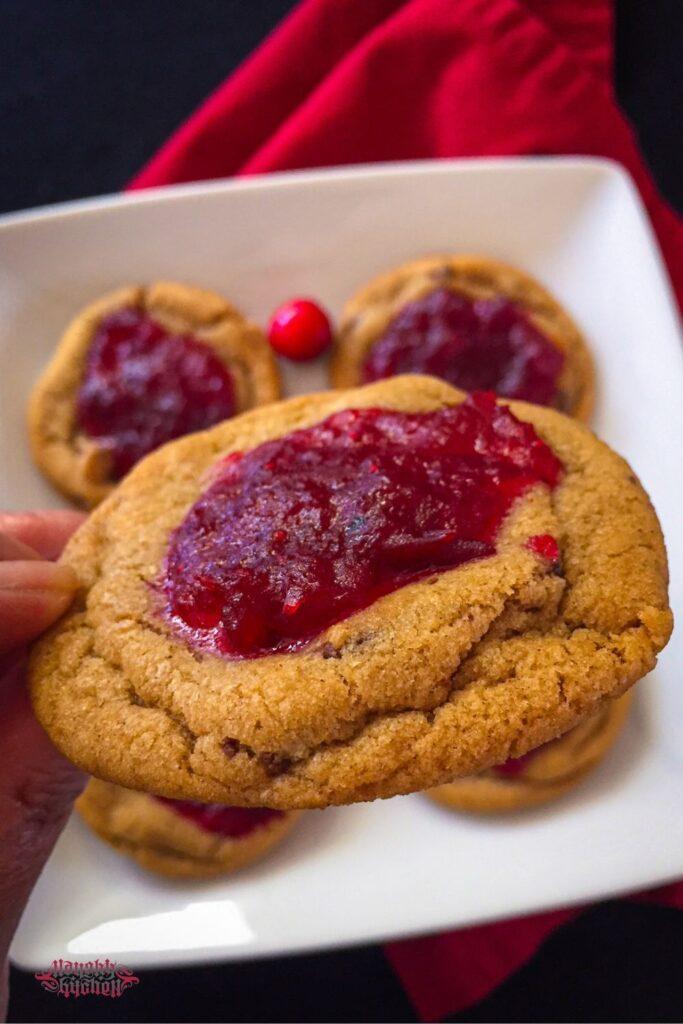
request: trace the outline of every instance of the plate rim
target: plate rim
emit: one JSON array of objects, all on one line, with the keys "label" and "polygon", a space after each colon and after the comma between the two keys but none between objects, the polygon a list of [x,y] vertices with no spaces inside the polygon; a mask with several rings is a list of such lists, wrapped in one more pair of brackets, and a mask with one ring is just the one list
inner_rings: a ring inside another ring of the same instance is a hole
[{"label": "plate rim", "polygon": [[[539,171],[545,174],[589,174],[620,182],[644,232],[648,258],[654,261],[653,269],[668,296],[670,309],[676,321],[678,308],[664,260],[641,197],[630,174],[621,164],[611,159],[587,156],[551,156],[464,158],[389,162],[280,172],[242,178],[223,178],[74,200],[0,215],[0,230],[29,228],[33,225],[138,206],[153,205],[206,196],[243,193],[271,189],[282,190],[303,185],[353,182],[414,176],[450,176],[465,173],[505,175]],[[239,946],[191,947],[175,950],[144,950],[124,956],[134,968],[179,967],[204,963],[234,962],[347,948],[360,944],[385,942],[432,934],[454,927],[460,929],[542,912],[561,906],[573,906],[630,892],[641,886],[660,886],[680,876],[680,871],[671,871],[639,883],[601,885],[597,894],[570,898],[540,899],[524,909],[514,909],[503,914],[485,910],[470,915],[453,926],[444,921],[427,927],[420,923],[399,931],[366,928],[360,937],[337,940],[333,936],[308,942],[300,937],[287,947],[277,941],[272,947],[262,941]],[[11,951],[12,963],[27,971],[46,966],[27,957],[17,956]]]},{"label": "plate rim", "polygon": [[107,210],[214,194],[257,191],[267,188],[287,188],[304,184],[335,183],[348,179],[398,177],[416,174],[437,175],[469,171],[478,173],[503,172],[520,173],[540,168],[549,173],[585,171],[596,172],[621,179],[642,203],[631,174],[623,165],[613,158],[577,154],[550,155],[439,158],[340,165],[326,167],[280,171],[234,177],[230,176],[109,193],[21,209],[0,214],[0,229]]}]

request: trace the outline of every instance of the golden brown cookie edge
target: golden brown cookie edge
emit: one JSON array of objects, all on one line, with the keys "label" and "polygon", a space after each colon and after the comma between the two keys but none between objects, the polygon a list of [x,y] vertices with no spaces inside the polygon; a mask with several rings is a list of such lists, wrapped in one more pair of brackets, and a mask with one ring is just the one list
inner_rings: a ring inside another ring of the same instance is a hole
[{"label": "golden brown cookie edge", "polygon": [[[554,802],[581,784],[602,762],[616,742],[627,721],[633,693],[630,691],[615,700],[607,710],[607,716],[588,756],[578,757],[573,767],[568,769],[565,776],[545,781],[536,780],[529,782],[524,778],[504,779],[496,778],[487,773],[482,777],[462,778],[427,791],[425,795],[436,803],[453,811],[477,815],[493,815],[546,805]],[[556,742],[560,745],[565,737],[560,737]]]}]

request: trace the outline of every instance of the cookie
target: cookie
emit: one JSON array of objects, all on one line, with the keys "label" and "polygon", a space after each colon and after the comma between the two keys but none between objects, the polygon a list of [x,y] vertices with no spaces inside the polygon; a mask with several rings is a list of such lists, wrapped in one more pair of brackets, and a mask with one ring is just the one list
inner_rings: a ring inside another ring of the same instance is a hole
[{"label": "cookie", "polygon": [[629,465],[579,423],[551,409],[467,395],[434,378],[406,376],[358,389],[300,397],[259,409],[164,447],[140,463],[76,533],[62,556],[82,581],[74,607],[33,649],[29,673],[35,713],[59,749],[84,770],[119,784],[176,798],[288,809],[347,803],[423,790],[513,759],[573,728],[652,669],[671,632],[666,553],[655,512]]},{"label": "cookie", "polygon": [[146,869],[168,877],[183,878],[207,878],[228,874],[263,857],[286,836],[299,816],[298,812],[284,812],[170,801],[141,792],[135,792],[93,778],[75,804],[76,808],[88,825],[117,851],[130,857]]},{"label": "cookie", "polygon": [[547,804],[557,799],[580,784],[598,765],[617,739],[627,718],[632,696],[630,692],[615,701],[606,703],[599,711],[565,734],[520,758],[492,768],[477,776],[459,779],[428,791],[426,795],[436,802],[453,810],[479,814],[493,814]]},{"label": "cookie", "polygon": [[176,283],[160,282],[151,285],[121,288],[84,308],[68,326],[52,359],[33,390],[28,409],[29,436],[36,464],[63,494],[82,505],[92,508],[110,493],[117,481],[144,455],[175,437],[212,426],[225,418],[279,398],[279,375],[274,357],[262,331],[216,293]]},{"label": "cookie", "polygon": [[585,422],[589,419],[594,403],[594,367],[589,348],[573,320],[547,290],[525,272],[486,257],[465,255],[446,255],[423,258],[403,265],[375,278],[348,301],[343,314],[331,362],[332,386],[346,388],[403,373],[429,373],[467,391],[491,390],[505,397],[551,406]]}]

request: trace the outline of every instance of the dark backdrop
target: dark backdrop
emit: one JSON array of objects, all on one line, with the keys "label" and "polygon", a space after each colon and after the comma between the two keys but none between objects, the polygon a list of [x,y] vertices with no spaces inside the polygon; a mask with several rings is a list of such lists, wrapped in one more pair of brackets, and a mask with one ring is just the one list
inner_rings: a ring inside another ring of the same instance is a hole
[{"label": "dark backdrop", "polygon": [[[0,211],[119,190],[180,121],[243,59],[292,6],[291,0],[0,0]],[[414,1020],[414,1014],[379,947],[365,947],[341,952],[187,970],[143,972],[140,985],[117,1001],[68,1002],[43,992],[30,974],[12,971],[10,1021],[317,1021]],[[453,1019],[473,1021],[679,1021],[683,1015],[683,913],[659,908],[611,902],[594,908],[550,939],[538,955],[483,1003]],[[617,10],[617,88],[660,186],[671,202],[683,210],[683,156],[681,0],[624,0]]]}]

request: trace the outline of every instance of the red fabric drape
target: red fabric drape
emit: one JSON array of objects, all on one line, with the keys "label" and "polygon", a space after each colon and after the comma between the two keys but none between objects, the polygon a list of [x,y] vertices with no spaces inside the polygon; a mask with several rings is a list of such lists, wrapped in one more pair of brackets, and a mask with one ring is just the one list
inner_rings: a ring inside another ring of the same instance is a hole
[{"label": "red fabric drape", "polygon": [[640,189],[662,246],[679,298],[683,293],[683,229],[681,221],[657,194],[629,126],[616,105],[609,75],[611,63],[611,6],[605,0],[304,0],[266,41],[168,141],[131,184],[133,188],[241,174],[374,161],[436,157],[541,154],[583,154],[610,157],[628,168]]}]

